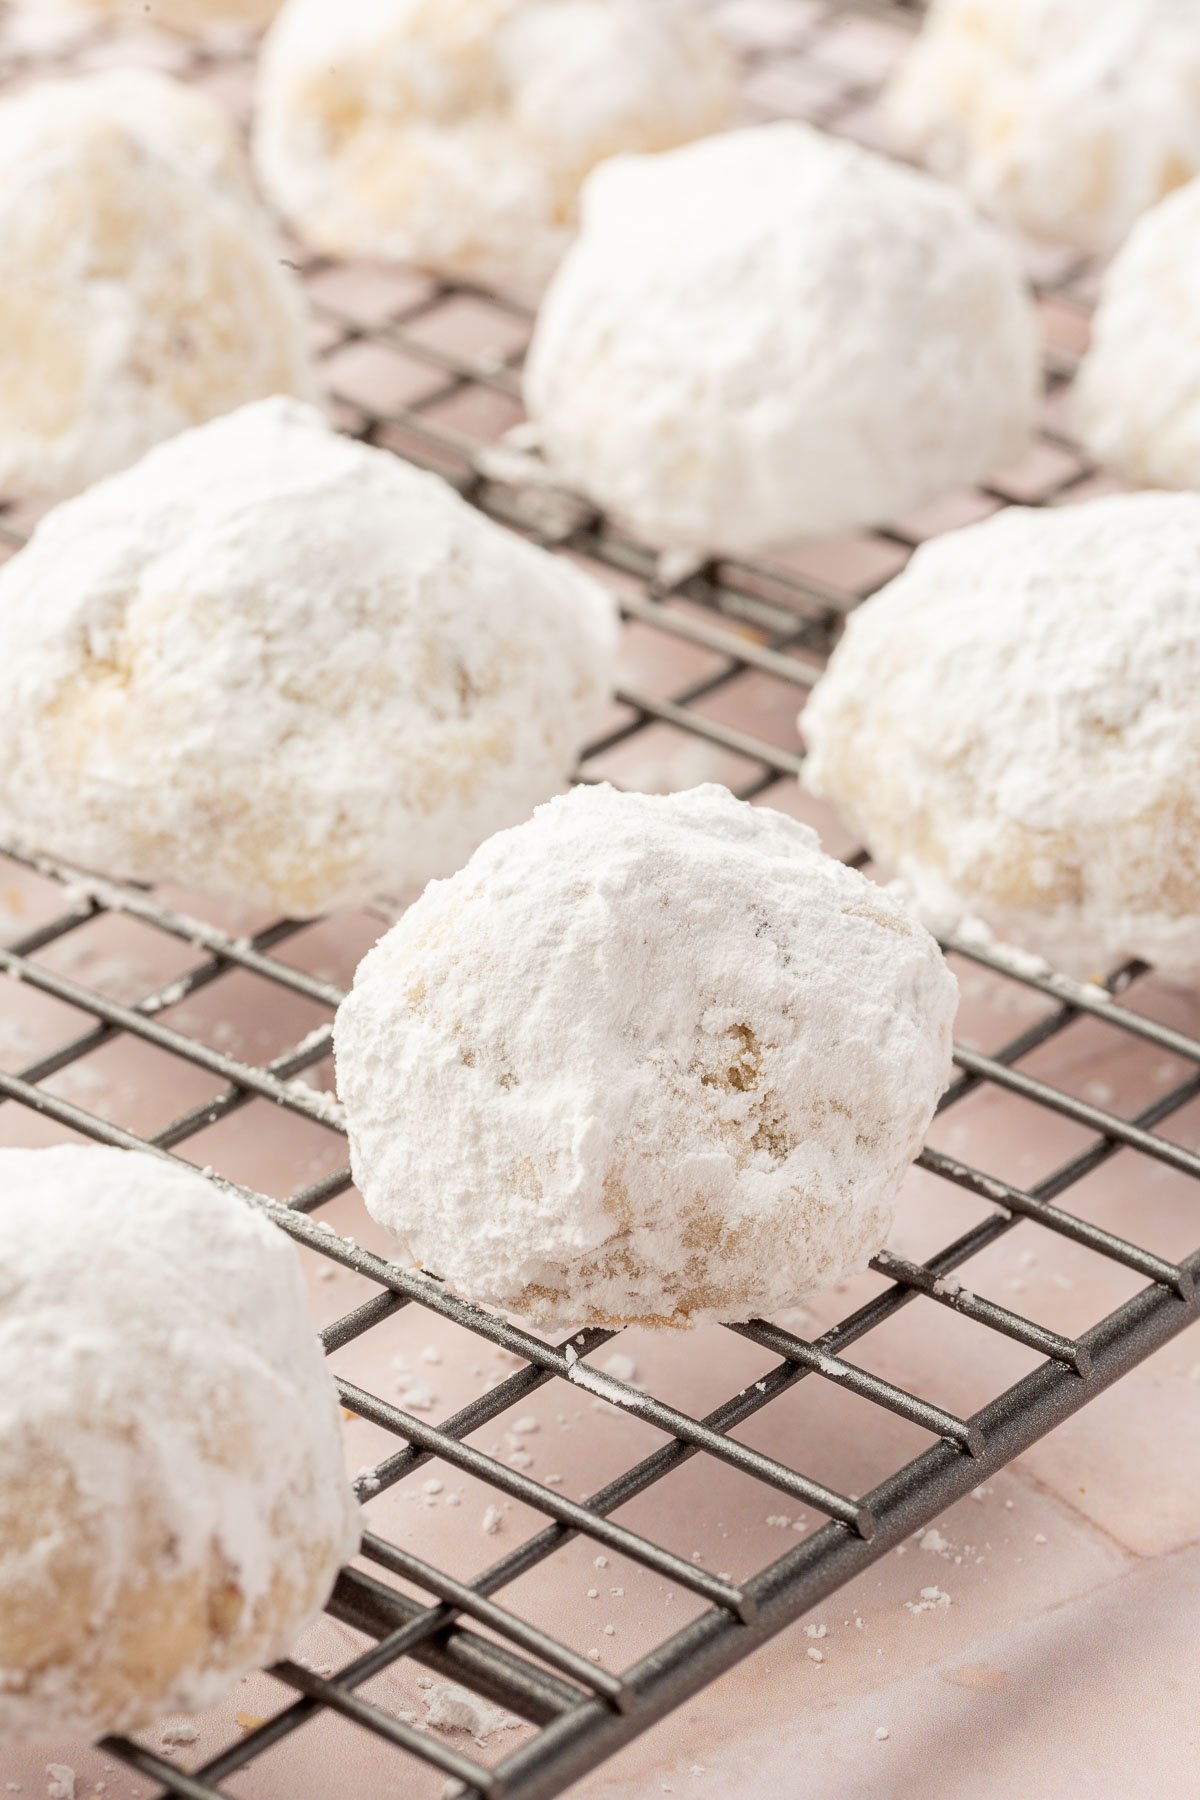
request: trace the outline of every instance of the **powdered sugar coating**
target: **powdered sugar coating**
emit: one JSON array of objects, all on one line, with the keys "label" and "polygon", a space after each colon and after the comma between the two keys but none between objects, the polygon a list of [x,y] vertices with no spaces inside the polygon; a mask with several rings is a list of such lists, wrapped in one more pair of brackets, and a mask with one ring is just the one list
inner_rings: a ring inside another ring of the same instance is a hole
[{"label": "powdered sugar coating", "polygon": [[621,150],[659,151],[727,124],[733,87],[728,57],[706,22],[681,0],[340,0],[287,0],[264,46],[255,150],[264,188],[298,231],[323,252],[392,257],[523,294],[539,290],[574,235],[577,194],[584,177],[602,159]]},{"label": "powdered sugar coating", "polygon": [[248,1206],[188,1170],[145,1154],[98,1148],[0,1149],[0,1736],[5,1741],[134,1729],[169,1711],[195,1711],[217,1703],[247,1669],[277,1659],[323,1605],[340,1563],[358,1548],[359,1515],[343,1470],[336,1394],[310,1323],[297,1258],[286,1238]]},{"label": "powdered sugar coating", "polygon": [[490,839],[452,880],[435,883],[366,957],[335,1023],[335,1050],[356,1179],[371,1213],[398,1236],[401,1255],[433,1270],[470,1298],[550,1323],[689,1325],[773,1311],[860,1268],[884,1241],[899,1186],[947,1080],[956,986],[931,938],[889,896],[824,854],[810,829],[711,785],[663,798],[597,787],[579,788],[539,809],[528,824]]},{"label": "powdered sugar coating", "polygon": [[157,448],[141,464],[53,511],[0,576],[7,656],[0,663],[0,826],[32,844],[101,871],[154,882],[167,879],[303,915],[389,893],[417,891],[431,875],[451,873],[494,828],[514,822],[563,784],[611,686],[617,630],[614,601],[583,574],[490,523],[440,479],[331,432],[316,411],[282,399],[261,402]]},{"label": "powdered sugar coating", "polygon": [[189,36],[202,38],[237,28],[256,30],[265,27],[278,9],[280,0],[67,0],[70,5],[80,10],[113,19],[157,26]]},{"label": "powdered sugar coating", "polygon": [[147,70],[122,70],[42,84],[0,101],[0,496],[69,494],[132,462],[154,443],[250,400],[276,392],[313,395],[301,291],[254,199],[234,129],[216,106],[197,92]]},{"label": "powdered sugar coating", "polygon": [[1106,274],[1093,324],[1091,346],[1079,370],[1073,396],[1076,426],[1091,455],[1140,485],[1200,488],[1200,180],[1194,180],[1144,215]]},{"label": "powdered sugar coating", "polygon": [[718,137],[657,158],[616,158],[594,174],[585,189],[581,235],[545,296],[527,366],[526,399],[549,461],[574,485],[656,543],[747,554],[796,535],[834,533],[894,517],[1021,454],[1032,427],[1037,376],[1033,313],[1010,247],[950,188],[799,124],[778,124]]},{"label": "powdered sugar coating", "polygon": [[922,547],[904,573],[850,617],[844,637],[800,721],[811,752],[804,773],[809,789],[836,802],[879,860],[909,884],[922,915],[939,927],[975,914],[1000,937],[1074,972],[1098,973],[1130,953],[1178,973],[1200,967],[1200,719],[1194,702],[1200,677],[1200,496],[1145,493],[1044,510],[1014,509]]},{"label": "powdered sugar coating", "polygon": [[887,98],[888,116],[900,146],[939,174],[959,180],[982,206],[1034,235],[1062,240],[1086,251],[1106,253],[1118,246],[1139,214],[1200,169],[1200,12],[1190,0],[952,0],[934,0],[920,37],[898,73]]}]

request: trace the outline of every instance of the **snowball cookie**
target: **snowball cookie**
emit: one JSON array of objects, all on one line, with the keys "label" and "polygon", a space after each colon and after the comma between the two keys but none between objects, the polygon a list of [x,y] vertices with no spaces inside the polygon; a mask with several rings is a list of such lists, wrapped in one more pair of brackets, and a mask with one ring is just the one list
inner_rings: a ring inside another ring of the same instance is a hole
[{"label": "snowball cookie", "polygon": [[244,409],[159,447],[140,464],[54,510],[0,574],[5,653],[0,659],[0,828],[32,846],[125,878],[180,883],[300,915],[420,888],[431,875],[450,874],[494,828],[513,823],[563,785],[612,688],[617,629],[614,600],[581,572],[490,523],[438,477],[333,433],[316,411],[279,398]]},{"label": "snowball cookie", "polygon": [[686,0],[338,0],[287,0],[262,52],[256,152],[266,192],[299,233],[324,253],[400,258],[455,277],[525,293],[539,290],[573,235],[579,185],[598,161],[621,150],[657,151],[726,125],[733,95],[730,63],[712,31]]},{"label": "snowball cookie", "polygon": [[304,1285],[292,1245],[254,1209],[186,1168],[135,1151],[65,1147],[0,1151],[0,1741],[138,1729],[167,1712],[194,1712],[218,1703],[247,1669],[276,1660],[325,1603],[340,1564],[357,1550],[360,1522],[343,1468],[337,1399],[308,1315]]},{"label": "snowball cookie", "polygon": [[891,86],[885,108],[899,145],[938,173],[959,180],[982,206],[1035,236],[1059,239],[1089,253],[1114,250],[1141,212],[1200,169],[1200,8],[1189,0],[933,0],[923,31]]},{"label": "snowball cookie", "polygon": [[194,91],[151,72],[126,70],[36,86],[0,103],[0,497],[62,496],[130,463],[156,442],[261,395],[312,392],[301,291],[252,196],[233,127],[213,104]]},{"label": "snowball cookie", "polygon": [[1075,423],[1091,456],[1141,485],[1200,488],[1200,183],[1197,179],[1164,200],[1141,220],[1105,276],[1093,327],[1091,348],[1081,365],[1074,390]]},{"label": "snowball cookie", "polygon": [[403,1257],[428,1267],[470,1298],[551,1324],[686,1326],[772,1312],[861,1268],[885,1241],[898,1188],[948,1079],[956,986],[933,940],[886,893],[823,853],[809,828],[710,785],[665,798],[582,786],[538,809],[530,823],[491,838],[455,878],[435,884],[365,958],[334,1025],[339,1090],[347,1108],[355,1176],[371,1214],[397,1234]]},{"label": "snowball cookie", "polygon": [[974,915],[1005,940],[1041,953],[1071,972],[1096,974],[1128,953],[1180,973],[1200,966],[1200,712],[1200,495],[1142,494],[1042,510],[1015,509],[921,547],[905,572],[857,611],[801,719],[810,752],[804,776],[811,791],[836,802],[878,859],[907,882],[923,915],[937,927]]},{"label": "snowball cookie", "polygon": [[279,0],[67,0],[74,10],[99,15],[106,19],[154,26],[196,37],[234,29],[261,30],[278,10]]},{"label": "snowball cookie", "polygon": [[545,296],[527,366],[526,399],[549,461],[574,485],[655,543],[745,554],[799,534],[835,533],[887,520],[1020,456],[1032,428],[1038,383],[1034,316],[1012,251],[957,193],[929,178],[797,123],[781,123],[725,135],[657,158],[618,158],[596,171],[585,188],[581,235]]}]

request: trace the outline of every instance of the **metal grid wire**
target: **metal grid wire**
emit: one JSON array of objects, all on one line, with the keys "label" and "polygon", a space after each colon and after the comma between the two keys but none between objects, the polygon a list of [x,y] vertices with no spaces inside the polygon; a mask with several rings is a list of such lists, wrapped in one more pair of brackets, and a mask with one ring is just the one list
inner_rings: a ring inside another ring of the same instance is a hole
[{"label": "metal grid wire", "polygon": [[[410,1307],[427,1309],[518,1359],[514,1371],[437,1426],[343,1379],[343,1405],[395,1437],[396,1449],[358,1484],[369,1501],[435,1458],[534,1510],[544,1525],[466,1583],[368,1529],[359,1565],[341,1573],[328,1610],[375,1645],[330,1676],[288,1660],[272,1670],[296,1698],[191,1774],[143,1744],[111,1738],[103,1747],[172,1794],[214,1800],[226,1780],[329,1711],[395,1747],[397,1780],[417,1761],[450,1777],[454,1793],[532,1797],[553,1795],[853,1577],[1196,1319],[1200,1251],[1175,1263],[1073,1212],[1070,1191],[1122,1149],[1197,1178],[1200,1156],[1159,1133],[1200,1091],[1200,1041],[1142,1015],[1118,998],[1146,972],[1129,964],[1099,988],[951,939],[946,949],[1049,1002],[1044,1014],[990,1054],[962,1045],[943,1113],[984,1088],[1003,1091],[1082,1126],[1087,1145],[1027,1190],[929,1146],[919,1160],[924,1170],[988,1208],[986,1216],[919,1264],[885,1252],[872,1263],[884,1290],[811,1341],[765,1320],[728,1328],[773,1358],[767,1374],[698,1418],[609,1375],[607,1393],[667,1440],[581,1502],[480,1450],[467,1441],[615,1335],[594,1329],[558,1345],[461,1302],[430,1277],[403,1271],[323,1227],[320,1209],[351,1186],[345,1167],[276,1202],[238,1187],[299,1243],[367,1279],[375,1294],[324,1330],[326,1350],[338,1350]],[[411,302],[370,323],[337,308],[330,266],[314,259],[304,269],[318,306],[331,372],[359,345],[429,377],[411,402],[382,409],[342,393],[346,427],[446,474],[489,515],[618,576],[626,620],[716,656],[716,670],[667,697],[627,686],[619,696],[625,715],[583,758],[585,775],[656,726],[733,754],[745,799],[781,792],[799,770],[799,754],[721,720],[719,700],[744,676],[760,678],[791,711],[800,705],[854,596],[781,563],[666,567],[578,501],[526,479],[458,418],[514,411],[527,319],[489,298],[514,347],[504,358],[457,353],[424,328],[452,303],[484,303],[466,290],[415,280]],[[61,862],[9,853],[10,860],[62,886],[61,911],[0,951],[0,971],[71,1009],[79,1025],[59,1046],[15,1073],[0,1073],[0,1096],[90,1140],[186,1158],[193,1137],[259,1097],[330,1132],[341,1132],[340,1109],[296,1077],[329,1055],[329,1023],[262,1066],[210,1047],[160,1016],[190,995],[238,971],[317,1005],[331,1021],[339,991],[274,954],[302,926],[282,919],[243,940],[131,886],[92,883]],[[504,1590],[575,1536],[664,1577],[704,1604],[686,1626],[618,1675],[600,1667],[504,1607]],[[697,1457],[715,1459],[822,1515],[826,1522],[746,1580],[716,1576],[613,1517],[623,1506]],[[857,1499],[738,1440],[734,1431],[804,1380],[829,1383],[924,1430],[928,1447]],[[947,1308],[1038,1355],[1032,1371],[963,1418],[858,1366],[848,1353],[859,1340],[911,1305]],[[1024,1220],[1085,1247],[1144,1281],[1130,1300],[1073,1338],[959,1285],[954,1273]],[[218,1090],[148,1138],[91,1114],[45,1085],[52,1077],[122,1035],[201,1071]],[[1028,1057],[1084,1018],[1192,1071],[1132,1118],[1078,1098],[1028,1071]],[[462,1684],[536,1728],[492,1768],[363,1696],[370,1679],[408,1657]],[[52,968],[39,954],[107,913],[187,945],[187,973],[123,1005]],[[850,129],[869,92],[851,82],[822,113],[825,126]],[[898,18],[906,8],[813,8],[812,41],[848,15]],[[1060,500],[1091,476],[1073,452],[1037,498]],[[919,534],[894,529],[867,540],[879,552],[906,553]],[[1076,307],[1080,270],[1060,269],[1051,302]],[[1047,379],[1052,399],[1070,375],[1070,358],[1051,356]],[[19,515],[0,513],[0,535],[19,543]],[[997,487],[984,499],[1004,503],[1015,495]],[[1049,433],[1050,458],[1068,447]]]}]

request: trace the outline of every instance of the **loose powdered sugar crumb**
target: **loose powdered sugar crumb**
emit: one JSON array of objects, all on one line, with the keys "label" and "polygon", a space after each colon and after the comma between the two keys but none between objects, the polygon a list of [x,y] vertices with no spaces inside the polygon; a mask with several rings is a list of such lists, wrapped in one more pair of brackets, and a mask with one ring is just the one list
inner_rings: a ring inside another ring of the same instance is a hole
[{"label": "loose powdered sugar crumb", "polygon": [[161,1733],[161,1742],[164,1748],[187,1746],[197,1742],[200,1734],[197,1728],[189,1722],[163,1726]]},{"label": "loose powdered sugar crumb", "polygon": [[581,1360],[571,1362],[567,1374],[571,1381],[611,1404],[636,1410],[637,1396],[629,1393],[615,1381]]},{"label": "loose powdered sugar crumb", "polygon": [[904,1609],[916,1614],[927,1613],[948,1608],[951,1603],[951,1596],[935,1585],[921,1588],[919,1600],[904,1602]]},{"label": "loose powdered sugar crumb", "polygon": [[434,1684],[429,1688],[424,1700],[428,1725],[436,1729],[469,1734],[477,1743],[484,1743],[495,1731],[513,1729],[515,1723],[506,1713],[490,1705],[466,1688],[453,1684]]}]

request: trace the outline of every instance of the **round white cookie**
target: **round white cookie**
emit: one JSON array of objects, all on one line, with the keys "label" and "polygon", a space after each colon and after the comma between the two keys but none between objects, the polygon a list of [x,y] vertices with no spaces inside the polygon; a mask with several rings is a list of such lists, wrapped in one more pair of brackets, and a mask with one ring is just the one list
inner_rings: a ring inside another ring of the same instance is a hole
[{"label": "round white cookie", "polygon": [[1192,0],[963,0],[933,0],[923,30],[889,89],[885,108],[900,147],[940,174],[960,181],[982,206],[1035,236],[1057,239],[1090,253],[1114,250],[1140,213],[1200,169],[1200,11]]},{"label": "round white cookie", "polygon": [[450,874],[492,830],[519,820],[562,785],[611,691],[617,632],[614,600],[581,572],[490,523],[438,477],[333,433],[314,410],[281,399],[261,402],[158,447],[142,463],[54,510],[0,575],[6,653],[0,660],[0,829],[87,867],[142,881],[172,881],[301,914],[418,889],[433,875]]},{"label": "round white cookie", "polygon": [[276,1660],[325,1603],[340,1564],[358,1548],[359,1516],[344,1472],[336,1395],[311,1325],[297,1259],[287,1239],[253,1209],[188,1169],[136,1151],[69,1147],[0,1151],[0,1736],[5,1741],[132,1731],[167,1713],[216,1705],[248,1669]]},{"label": "round white cookie", "polygon": [[258,31],[265,27],[278,9],[280,0],[63,0],[74,11],[98,15],[107,20],[153,26],[199,38],[234,30]]},{"label": "round white cookie", "polygon": [[938,928],[976,917],[1004,940],[1044,955],[1073,973],[1100,973],[1128,953],[1180,973],[1200,966],[1200,718],[1200,496],[1145,493],[1050,509],[1015,509],[921,547],[905,572],[850,617],[843,640],[801,718],[810,753],[804,773],[810,791],[836,802],[878,860],[908,884],[920,912]]},{"label": "round white cookie", "polygon": [[435,884],[365,958],[334,1025],[339,1089],[347,1111],[355,1176],[370,1212],[397,1235],[402,1256],[435,1272],[468,1298],[552,1324],[685,1326],[771,1313],[860,1269],[885,1241],[898,1189],[948,1078],[956,986],[933,940],[891,897],[823,853],[809,828],[710,785],[665,798],[598,787],[577,788],[485,844],[455,878]]},{"label": "round white cookie", "polygon": [[728,56],[704,20],[680,0],[339,0],[287,0],[264,45],[255,150],[264,188],[299,233],[324,253],[400,258],[452,276],[523,293],[538,291],[560,258],[574,231],[579,186],[595,164],[618,151],[660,151],[727,124],[733,87]]},{"label": "round white cookie", "polygon": [[1075,419],[1080,436],[1093,457],[1140,485],[1200,489],[1200,180],[1194,180],[1144,215],[1106,274],[1093,324],[1091,347],[1081,365],[1073,394]]},{"label": "round white cookie", "polygon": [[308,396],[314,391],[306,345],[302,294],[254,200],[233,127],[205,97],[150,71],[124,70],[36,86],[0,102],[0,497],[63,496],[125,466],[162,439],[253,399],[279,392]]},{"label": "round white cookie", "polygon": [[616,158],[592,175],[585,189],[581,235],[546,293],[527,365],[525,396],[548,459],[565,480],[657,544],[745,554],[799,535],[835,533],[890,520],[1021,455],[1032,428],[1038,383],[1034,314],[1011,249],[952,189],[852,145],[787,122],[724,135],[657,158]]}]

